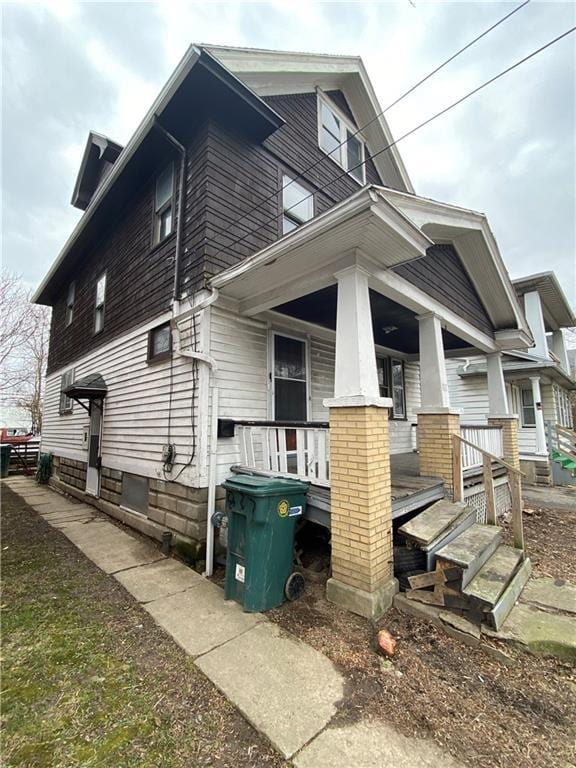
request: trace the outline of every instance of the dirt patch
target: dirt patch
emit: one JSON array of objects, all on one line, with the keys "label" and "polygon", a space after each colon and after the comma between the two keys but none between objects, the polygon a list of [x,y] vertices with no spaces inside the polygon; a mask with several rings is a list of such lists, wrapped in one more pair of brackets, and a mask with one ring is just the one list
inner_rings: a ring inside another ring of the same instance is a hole
[{"label": "dirt patch", "polygon": [[[506,662],[493,659],[483,648],[467,646],[422,620],[408,617],[393,609],[376,626],[325,601],[325,586],[321,583],[309,583],[303,599],[269,612],[270,618],[331,658],[347,679],[347,693],[335,721],[342,724],[368,717],[386,719],[407,736],[432,738],[464,764],[516,768],[527,765],[537,768],[566,768],[576,761],[573,749],[576,721],[576,667],[557,659],[535,657],[494,642],[508,657]],[[566,510],[541,510],[525,517],[525,533],[528,552],[535,565],[535,574],[574,578],[575,547],[573,514]],[[374,650],[375,633],[381,627],[388,629],[399,639],[396,654],[390,666]]]},{"label": "dirt patch", "polygon": [[4,658],[2,711],[3,727],[3,765],[44,767],[96,765],[100,768],[144,768],[198,766],[256,768],[288,765],[199,671],[184,652],[145,613],[113,578],[105,575],[89,561],[59,532],[52,528],[4,485],[2,489],[3,643]]}]

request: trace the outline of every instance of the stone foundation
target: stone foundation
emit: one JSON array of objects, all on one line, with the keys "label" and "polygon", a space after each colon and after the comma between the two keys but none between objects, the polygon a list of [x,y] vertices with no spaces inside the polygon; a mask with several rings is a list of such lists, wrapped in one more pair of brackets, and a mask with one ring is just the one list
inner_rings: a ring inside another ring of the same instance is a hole
[{"label": "stone foundation", "polygon": [[85,490],[86,482],[87,463],[62,457],[53,456],[53,472],[61,481],[67,484],[83,491]]}]

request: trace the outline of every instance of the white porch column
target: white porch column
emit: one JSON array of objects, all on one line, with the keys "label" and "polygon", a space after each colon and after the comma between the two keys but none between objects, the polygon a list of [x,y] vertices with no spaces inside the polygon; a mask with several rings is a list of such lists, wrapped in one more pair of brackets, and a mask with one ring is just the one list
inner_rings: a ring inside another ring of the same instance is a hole
[{"label": "white porch column", "polygon": [[359,266],[352,266],[335,274],[338,284],[336,336],[335,383],[334,398],[361,396],[379,398],[379,391],[369,293],[368,273]]},{"label": "white porch column", "polygon": [[540,296],[537,290],[524,294],[524,305],[526,318],[534,339],[535,344],[534,348],[528,350],[530,353],[543,358],[548,358],[548,348],[544,321]]},{"label": "white porch column", "polygon": [[562,369],[570,375],[570,367],[566,348],[564,335],[562,329],[552,332],[552,350],[559,359]]},{"label": "white porch column", "polygon": [[448,409],[450,404],[440,318],[432,313],[418,316],[419,326],[419,340],[421,395],[421,404],[423,409]]},{"label": "white porch column", "polygon": [[494,353],[486,355],[487,369],[487,375],[489,402],[489,417],[495,417],[504,416],[510,413],[507,396],[502,364],[502,357],[501,353]]},{"label": "white porch column", "polygon": [[536,435],[536,453],[539,454],[546,455],[547,453],[545,430],[544,418],[542,405],[542,401],[539,376],[531,376],[530,378],[532,389],[535,413]]}]

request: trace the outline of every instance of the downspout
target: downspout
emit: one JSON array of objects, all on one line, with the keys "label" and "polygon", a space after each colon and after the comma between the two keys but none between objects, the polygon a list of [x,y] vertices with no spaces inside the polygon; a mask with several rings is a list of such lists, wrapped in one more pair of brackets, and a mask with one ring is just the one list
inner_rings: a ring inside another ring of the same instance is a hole
[{"label": "downspout", "polygon": [[207,513],[206,565],[205,576],[211,576],[213,572],[214,548],[214,532],[213,517],[216,511],[216,480],[217,458],[217,434],[219,399],[219,391],[214,380],[214,375],[217,368],[216,361],[209,355],[203,352],[181,349],[180,329],[178,325],[178,320],[186,319],[193,314],[203,312],[218,299],[218,291],[214,288],[208,297],[184,312],[177,318],[173,317],[172,324],[174,332],[174,352],[181,356],[196,360],[208,366],[210,372],[212,412],[211,416],[209,446],[208,486]]},{"label": "downspout", "polygon": [[180,301],[180,278],[181,256],[185,201],[184,198],[185,187],[186,159],[186,148],[165,128],[160,123],[156,114],[154,117],[154,126],[179,153],[181,157],[179,177],[178,202],[178,214],[176,234],[174,272],[173,297],[174,301]]}]

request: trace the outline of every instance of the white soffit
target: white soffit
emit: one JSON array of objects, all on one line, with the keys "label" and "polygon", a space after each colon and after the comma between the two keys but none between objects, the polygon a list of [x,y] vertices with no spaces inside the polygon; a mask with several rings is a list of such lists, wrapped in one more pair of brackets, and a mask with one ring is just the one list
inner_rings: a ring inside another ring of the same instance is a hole
[{"label": "white soffit", "polygon": [[522,295],[528,292],[537,291],[541,299],[545,321],[548,330],[555,330],[576,326],[576,319],[573,311],[557,279],[556,275],[552,272],[545,272],[524,277],[513,281],[514,288],[518,294]]},{"label": "white soffit", "polygon": [[210,283],[226,296],[242,301],[259,296],[263,298],[257,305],[260,309],[268,308],[309,293],[335,282],[334,273],[360,254],[381,267],[390,267],[423,256],[431,243],[430,239],[416,228],[404,215],[370,188],[364,188],[354,195],[251,257],[215,276]]},{"label": "white soffit", "polygon": [[382,194],[403,212],[435,242],[449,242],[453,244],[492,321],[496,328],[518,328],[530,334],[519,303],[500,254],[498,247],[484,214],[413,195],[409,195],[388,189],[381,189]]},{"label": "white soffit", "polygon": [[[362,61],[360,57],[274,51],[206,45],[202,46],[260,96],[266,96],[316,92],[317,87],[323,90],[342,90],[360,128],[373,120],[376,115],[382,111]],[[377,156],[374,162],[381,176],[389,185],[413,192],[413,187],[397,147],[393,146],[390,150]],[[375,153],[393,142],[393,136],[384,117],[380,117],[362,131],[371,152]]]}]

